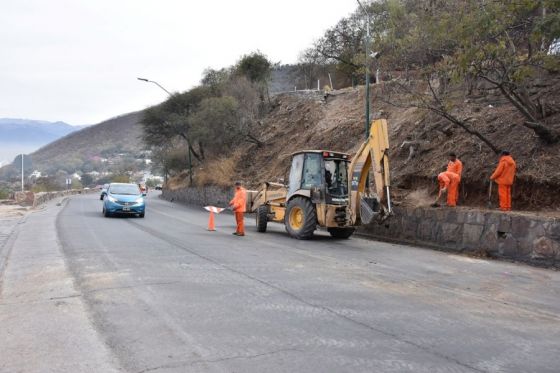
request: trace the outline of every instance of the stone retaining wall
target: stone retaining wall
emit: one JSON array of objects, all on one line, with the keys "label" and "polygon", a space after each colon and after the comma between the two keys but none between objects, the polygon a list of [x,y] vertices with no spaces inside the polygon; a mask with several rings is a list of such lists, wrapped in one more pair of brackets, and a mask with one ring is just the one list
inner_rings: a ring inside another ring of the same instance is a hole
[{"label": "stone retaining wall", "polygon": [[233,197],[233,188],[225,188],[213,186],[203,188],[185,188],[174,190],[170,190],[166,189],[162,190],[161,197],[169,201],[176,202],[197,206],[208,206],[210,205],[218,207],[227,207],[229,202]]},{"label": "stone retaining wall", "polygon": [[88,191],[80,189],[76,189],[74,190],[61,191],[49,192],[44,192],[34,193],[29,191],[21,192],[15,192],[14,196],[16,203],[20,204],[20,205],[36,207],[49,201],[53,199],[70,195],[81,194]]},{"label": "stone retaining wall", "polygon": [[406,208],[396,207],[394,216],[384,225],[372,224],[359,229],[359,233],[378,238],[430,246],[458,252],[471,252],[497,258],[511,259],[537,265],[560,267],[560,219],[513,212],[504,213],[497,211],[484,211],[461,208]]},{"label": "stone retaining wall", "polygon": [[[393,216],[383,225],[372,224],[359,228],[358,233],[367,236],[390,241],[433,247],[449,251],[462,252],[470,252],[491,257],[515,260],[537,265],[560,267],[560,219],[550,218],[517,212],[504,213],[497,211],[486,211],[463,208],[411,208],[395,207]],[[163,189],[162,198],[195,206],[226,206],[233,195],[232,188],[207,187],[205,188],[188,188],[172,191]]]}]

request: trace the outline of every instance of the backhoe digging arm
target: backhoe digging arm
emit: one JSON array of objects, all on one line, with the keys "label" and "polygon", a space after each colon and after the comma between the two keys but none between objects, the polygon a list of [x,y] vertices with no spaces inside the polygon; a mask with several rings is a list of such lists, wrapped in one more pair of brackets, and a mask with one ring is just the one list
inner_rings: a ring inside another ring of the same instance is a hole
[{"label": "backhoe digging arm", "polygon": [[[350,217],[352,225],[368,224],[374,219],[381,222],[385,220],[392,212],[390,193],[390,176],[388,155],[389,147],[387,121],[383,119],[372,121],[369,137],[360,147],[350,164],[349,173],[349,201]],[[374,188],[371,188],[371,176],[373,176]],[[373,169],[373,175],[370,174]],[[367,185],[369,179],[370,185]]]}]

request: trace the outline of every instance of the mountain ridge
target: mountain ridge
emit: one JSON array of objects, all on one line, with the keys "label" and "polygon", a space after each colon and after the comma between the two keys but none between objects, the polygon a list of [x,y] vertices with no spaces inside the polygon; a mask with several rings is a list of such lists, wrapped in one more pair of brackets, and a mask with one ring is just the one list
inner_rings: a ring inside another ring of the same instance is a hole
[{"label": "mountain ridge", "polygon": [[30,154],[36,166],[40,169],[46,170],[59,167],[63,165],[68,166],[72,165],[79,169],[93,157],[109,153],[123,152],[130,153],[140,152],[143,147],[141,138],[142,129],[139,123],[142,111],[137,111],[120,115],[71,133],[43,146],[34,152]]},{"label": "mountain ridge", "polygon": [[6,161],[13,158],[16,154],[34,151],[41,147],[66,135],[84,128],[88,126],[74,126],[62,121],[51,122],[51,121],[14,118],[0,118],[0,160]]}]

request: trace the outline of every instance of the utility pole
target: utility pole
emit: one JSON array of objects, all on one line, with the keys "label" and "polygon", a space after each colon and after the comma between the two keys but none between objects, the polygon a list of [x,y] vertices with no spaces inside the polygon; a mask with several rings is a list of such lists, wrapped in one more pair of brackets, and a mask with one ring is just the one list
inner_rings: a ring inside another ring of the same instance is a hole
[{"label": "utility pole", "polygon": [[24,155],[22,152],[21,157],[21,191],[24,192]]},{"label": "utility pole", "polygon": [[366,140],[369,136],[370,118],[370,85],[369,62],[369,46],[371,41],[370,36],[370,16],[366,8],[362,4],[359,0],[357,0],[358,4],[366,15],[366,29],[365,52],[365,78],[366,82],[365,103],[365,134]]},{"label": "utility pole", "polygon": [[[188,159],[189,175],[189,179],[190,185],[191,187],[193,183],[192,176],[192,153],[191,149],[190,142],[188,142]],[[164,91],[170,96],[173,96],[170,92],[157,82],[144,78],[137,77],[137,80],[155,84],[156,85]]]}]

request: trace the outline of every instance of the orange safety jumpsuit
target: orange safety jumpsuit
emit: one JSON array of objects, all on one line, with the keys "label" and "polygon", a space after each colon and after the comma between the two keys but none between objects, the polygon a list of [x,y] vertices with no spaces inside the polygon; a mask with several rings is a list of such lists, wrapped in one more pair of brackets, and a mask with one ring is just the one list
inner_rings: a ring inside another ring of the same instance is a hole
[{"label": "orange safety jumpsuit", "polygon": [[234,198],[230,201],[229,205],[232,206],[236,221],[237,227],[235,232],[239,235],[245,235],[244,228],[244,214],[246,211],[246,189],[242,187],[237,187],[235,193]]},{"label": "orange safety jumpsuit", "polygon": [[439,174],[438,176],[438,180],[440,188],[440,194],[443,189],[447,189],[447,205],[451,207],[455,207],[457,202],[458,196],[458,192],[459,176],[453,172],[447,171]]},{"label": "orange safety jumpsuit", "polygon": [[459,177],[457,185],[457,189],[456,191],[457,197],[455,201],[455,205],[458,201],[460,184],[462,176],[463,165],[461,161],[457,158],[453,161],[449,160],[447,170],[448,172],[452,172],[458,175]]},{"label": "orange safety jumpsuit", "polygon": [[505,211],[511,211],[511,187],[513,183],[516,171],[516,164],[512,157],[508,155],[505,155],[500,158],[498,166],[490,178],[491,180],[495,181],[498,185],[499,202],[500,210]]}]

